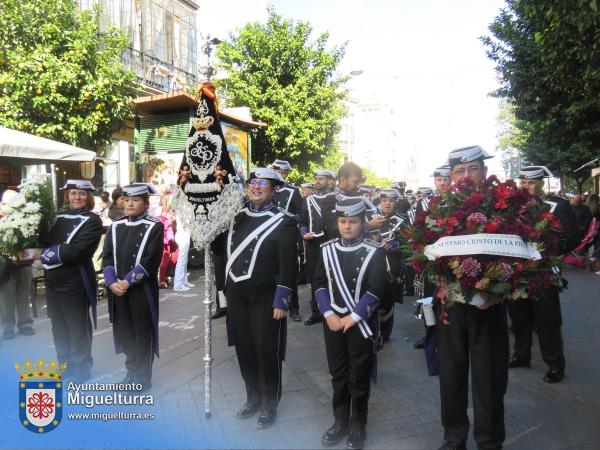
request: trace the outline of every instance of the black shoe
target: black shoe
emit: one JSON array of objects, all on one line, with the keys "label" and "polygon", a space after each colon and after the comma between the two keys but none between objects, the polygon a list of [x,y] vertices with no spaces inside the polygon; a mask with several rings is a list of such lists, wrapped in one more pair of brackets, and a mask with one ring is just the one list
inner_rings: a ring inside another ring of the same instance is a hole
[{"label": "black shoe", "polygon": [[543,381],[550,384],[558,383],[562,381],[564,377],[564,369],[562,369],[550,368],[543,378]]},{"label": "black shoe", "polygon": [[254,415],[259,409],[259,404],[245,403],[236,414],[236,418],[243,419],[248,418]]},{"label": "black shoe", "polygon": [[531,364],[529,360],[527,360],[520,358],[516,356],[512,356],[509,361],[509,368],[513,368],[522,367],[530,368]]},{"label": "black shoe", "polygon": [[364,443],[366,436],[366,431],[364,427],[360,427],[354,428],[354,427],[350,429],[346,446],[347,449],[363,449]]},{"label": "black shoe", "polygon": [[290,317],[293,321],[298,322],[299,322],[303,319],[302,318],[299,313],[298,310],[290,310]]},{"label": "black shoe", "polygon": [[29,336],[34,335],[36,334],[34,330],[31,326],[26,326],[28,327],[23,327],[23,328],[19,330],[19,334],[21,334],[25,336]]},{"label": "black shoe", "polygon": [[227,312],[227,308],[226,307],[224,308],[217,308],[215,312],[211,317],[211,319],[215,320],[223,317],[226,316]]},{"label": "black shoe", "polygon": [[424,337],[418,340],[419,341],[414,342],[413,347],[416,349],[423,349],[425,346],[425,342],[426,338]]},{"label": "black shoe", "polygon": [[274,411],[262,410],[259,415],[258,418],[257,423],[257,427],[260,429],[264,429],[268,427],[274,423],[276,416],[276,412]]},{"label": "black shoe", "polygon": [[14,330],[5,330],[3,333],[3,339],[6,340],[11,340],[15,338],[15,334]]},{"label": "black shoe", "polygon": [[466,450],[466,443],[462,442],[463,443],[458,443],[450,441],[446,441],[438,450]]},{"label": "black shoe", "polygon": [[321,323],[323,320],[322,316],[319,314],[312,314],[308,319],[304,321],[304,324],[308,326],[313,325],[319,323]]},{"label": "black shoe", "polygon": [[348,434],[348,424],[336,421],[323,435],[321,439],[321,443],[326,446],[332,446],[338,443],[342,438]]}]

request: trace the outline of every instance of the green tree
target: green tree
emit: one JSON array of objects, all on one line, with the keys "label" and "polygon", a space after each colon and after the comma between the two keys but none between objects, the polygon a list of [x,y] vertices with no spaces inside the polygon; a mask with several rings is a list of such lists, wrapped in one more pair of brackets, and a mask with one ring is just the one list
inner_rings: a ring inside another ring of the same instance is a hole
[{"label": "green tree", "polygon": [[517,127],[523,132],[525,140],[520,145],[524,156],[533,163],[546,165],[562,178],[567,177],[575,178],[580,189],[589,172],[577,178],[571,172],[584,163],[598,156],[600,149],[600,17],[596,0],[550,0],[542,2],[535,0],[506,0],[506,6],[490,26],[491,35],[482,38],[488,55],[495,63],[502,84],[496,95],[507,98],[514,107]]},{"label": "green tree", "polygon": [[221,65],[229,74],[229,78],[216,81],[219,86],[227,89],[228,95],[234,106],[249,106],[255,118],[267,123],[269,127],[258,131],[253,141],[253,163],[260,165],[270,163],[277,158],[289,160],[299,173],[296,178],[312,178],[307,173],[326,161],[330,154],[337,155],[336,137],[339,130],[338,120],[344,115],[345,109],[342,102],[345,95],[343,85],[346,79],[336,74],[336,69],[344,54],[345,45],[327,49],[328,33],[320,34],[315,40],[311,40],[312,28],[309,23],[285,19],[269,8],[267,23],[249,23],[217,48],[216,53]]},{"label": "green tree", "polygon": [[366,178],[365,184],[385,189],[389,189],[390,185],[392,184],[392,180],[388,178],[379,176],[375,173],[369,169],[363,167],[363,173]]},{"label": "green tree", "polygon": [[113,132],[120,128],[123,118],[131,114],[131,107],[134,91],[134,75],[123,67],[122,56],[129,43],[121,30],[113,29],[99,34],[97,12],[79,12],[73,0],[34,0],[23,2],[19,0],[2,0],[0,7],[0,123],[5,126],[41,136],[95,150],[98,146],[109,141]]}]

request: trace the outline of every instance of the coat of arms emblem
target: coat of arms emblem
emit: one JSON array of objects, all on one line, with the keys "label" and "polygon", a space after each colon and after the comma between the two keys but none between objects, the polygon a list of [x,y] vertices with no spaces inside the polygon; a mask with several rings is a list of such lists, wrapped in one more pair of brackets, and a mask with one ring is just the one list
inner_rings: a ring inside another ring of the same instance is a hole
[{"label": "coat of arms emblem", "polygon": [[59,425],[62,419],[62,412],[63,408],[62,401],[62,374],[66,368],[65,362],[59,366],[57,362],[53,360],[47,364],[44,360],[38,360],[35,364],[28,360],[22,365],[18,363],[14,365],[19,375],[19,420],[24,427],[35,433],[45,433],[53,430]]}]

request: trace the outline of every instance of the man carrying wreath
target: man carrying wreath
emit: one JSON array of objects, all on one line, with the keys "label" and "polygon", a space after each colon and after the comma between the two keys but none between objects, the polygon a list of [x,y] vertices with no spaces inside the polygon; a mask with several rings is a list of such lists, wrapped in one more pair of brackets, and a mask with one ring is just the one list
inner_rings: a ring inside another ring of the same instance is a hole
[{"label": "man carrying wreath", "polygon": [[[504,405],[503,401],[508,379],[509,347],[505,304],[488,300],[486,303],[480,306],[464,303],[456,303],[446,308],[439,304],[436,307],[436,316],[443,317],[443,322],[437,326],[437,333],[442,424],[444,428],[444,443],[440,449],[465,449],[470,425],[467,414],[469,377],[469,367],[471,368],[474,417],[474,437],[479,449],[501,449],[505,437],[504,414]],[[462,178],[468,178],[478,186],[486,177],[488,171],[483,160],[491,158],[479,145],[450,151],[448,161],[452,183],[457,184]],[[441,286],[442,293],[445,286]]]}]

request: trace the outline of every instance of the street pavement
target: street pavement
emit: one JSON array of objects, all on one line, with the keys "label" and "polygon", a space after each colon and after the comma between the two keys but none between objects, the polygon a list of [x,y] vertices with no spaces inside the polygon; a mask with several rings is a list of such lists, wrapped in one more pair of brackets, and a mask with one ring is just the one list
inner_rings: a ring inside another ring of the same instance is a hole
[{"label": "street pavement", "polygon": [[[332,424],[331,389],[324,348],[322,325],[306,326],[301,322],[288,321],[287,354],[283,369],[283,393],[275,426],[258,431],[255,418],[237,420],[234,415],[245,399],[245,392],[233,347],[227,347],[225,319],[213,320],[213,379],[211,417],[205,418],[204,408],[203,273],[195,270],[190,278],[197,286],[184,294],[161,289],[160,310],[160,358],[155,360],[152,392],[155,397],[154,413],[165,420],[160,431],[163,436],[184,437],[188,447],[250,448],[321,448],[320,435]],[[562,294],[563,328],[567,364],[566,377],[562,384],[550,385],[541,382],[546,369],[535,341],[531,369],[512,369],[505,401],[506,433],[506,449],[600,449],[600,290],[600,275],[568,268],[569,289]],[[424,352],[413,349],[413,342],[423,335],[423,324],[413,318],[413,298],[406,298],[404,305],[396,305],[395,324],[390,341],[378,355],[379,379],[372,387],[369,409],[366,449],[435,449],[443,442],[439,408],[439,384],[437,378],[427,376]],[[94,333],[93,350],[94,361],[93,382],[119,382],[125,374],[123,355],[115,355],[106,302],[99,303],[98,328]],[[37,300],[40,313],[35,323],[36,335],[3,342],[0,351],[13,357],[19,345],[34,348],[41,354],[53,354],[51,329],[41,289]],[[300,286],[300,301],[303,318],[309,317],[308,286]],[[7,433],[14,418],[0,416],[0,429]],[[141,440],[138,447],[152,449],[152,443]],[[471,436],[468,448],[477,448]],[[468,411],[472,422],[472,406]]]}]

